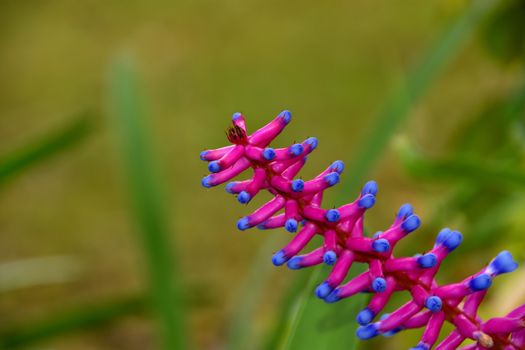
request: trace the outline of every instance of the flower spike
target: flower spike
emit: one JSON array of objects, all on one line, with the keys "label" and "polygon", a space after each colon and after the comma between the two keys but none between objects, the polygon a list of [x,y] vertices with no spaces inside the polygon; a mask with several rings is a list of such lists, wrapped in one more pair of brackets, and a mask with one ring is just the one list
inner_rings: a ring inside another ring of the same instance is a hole
[{"label": "flower spike", "polygon": [[[463,237],[459,232],[446,228],[440,231],[431,250],[411,257],[394,257],[393,250],[398,242],[413,232],[422,224],[410,204],[403,204],[398,211],[392,225],[370,237],[363,235],[365,212],[375,206],[378,187],[375,181],[366,182],[356,200],[337,208],[324,209],[321,205],[324,191],[338,184],[345,165],[339,159],[313,179],[306,180],[297,177],[309,154],[318,147],[318,141],[314,136],[285,148],[273,148],[269,145],[291,121],[291,113],[285,109],[269,123],[251,134],[247,132],[245,116],[236,112],[232,117],[232,125],[225,134],[232,145],[200,152],[200,159],[208,162],[209,175],[202,179],[202,185],[208,188],[224,183],[251,168],[254,174],[250,180],[229,182],[226,186],[226,191],[237,196],[239,203],[247,204],[262,190],[266,190],[274,197],[249,215],[238,220],[237,227],[243,231],[256,226],[261,229],[283,228],[294,235],[288,244],[273,255],[272,261],[275,266],[287,265],[291,269],[299,269],[322,264],[332,266],[331,274],[314,290],[316,295],[329,304],[362,292],[373,293],[368,305],[356,315],[356,320],[360,326],[357,330],[357,336],[362,339],[369,339],[379,335],[390,336],[405,329],[424,328],[421,340],[412,350],[436,350],[458,349],[464,340],[469,339],[476,342],[461,349],[499,349],[512,350],[525,349],[525,304],[504,316],[483,321],[477,314],[478,308],[496,276],[516,270],[517,264],[508,251],[501,252],[483,269],[458,283],[439,285],[435,278],[443,260],[461,244]],[[407,291],[413,298],[392,313],[379,316],[394,292]],[[316,235],[322,236],[324,245],[308,253],[299,254]],[[355,263],[368,264],[368,270],[345,282],[349,271]],[[453,325],[451,333],[436,345],[445,321]]]}]

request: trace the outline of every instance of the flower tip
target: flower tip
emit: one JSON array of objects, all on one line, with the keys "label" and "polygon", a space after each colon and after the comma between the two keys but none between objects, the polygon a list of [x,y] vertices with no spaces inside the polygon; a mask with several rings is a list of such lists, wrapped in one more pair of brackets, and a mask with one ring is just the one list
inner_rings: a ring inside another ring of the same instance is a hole
[{"label": "flower tip", "polygon": [[489,288],[492,284],[492,280],[491,276],[485,273],[483,273],[471,279],[468,284],[469,284],[470,289],[475,292],[485,290]]},{"label": "flower tip", "polygon": [[397,216],[397,218],[402,219],[404,219],[412,215],[413,215],[413,208],[410,204],[406,203],[408,204],[403,204],[398,211]]},{"label": "flower tip", "polygon": [[302,258],[298,256],[296,256],[289,260],[287,264],[288,268],[293,270],[297,270],[302,268],[301,262]]},{"label": "flower tip", "polygon": [[291,186],[292,191],[296,192],[300,192],[303,191],[304,187],[304,181],[301,179],[297,179],[292,181]]},{"label": "flower tip", "polygon": [[425,307],[429,309],[430,311],[435,313],[436,312],[440,311],[442,307],[442,299],[437,296],[431,296],[427,298],[425,302]]},{"label": "flower tip", "polygon": [[367,194],[371,194],[375,196],[377,194],[378,190],[378,186],[376,182],[372,180],[373,181],[368,181],[363,187],[361,193],[363,196]]},{"label": "flower tip", "polygon": [[379,334],[377,327],[377,325],[373,324],[367,324],[369,325],[362,326],[357,329],[356,332],[357,337],[363,340],[371,339]]},{"label": "flower tip", "polygon": [[236,121],[238,119],[242,117],[242,113],[238,112],[237,112],[233,114],[232,117],[232,121]]},{"label": "flower tip", "polygon": [[287,124],[291,121],[291,112],[287,110],[283,110],[278,116],[280,118]]},{"label": "flower tip", "polygon": [[211,182],[212,178],[210,174],[202,179],[201,183],[203,187],[209,188],[213,186]]},{"label": "flower tip", "polygon": [[207,150],[203,151],[200,154],[200,159],[204,161],[208,160],[206,158],[206,155],[210,152]]},{"label": "flower tip", "polygon": [[421,343],[420,343],[416,346],[409,349],[412,350],[430,350],[430,347],[428,345]]},{"label": "flower tip", "polygon": [[306,142],[311,148],[313,150],[317,148],[318,144],[318,139],[315,137],[311,137],[307,139]]},{"label": "flower tip", "polygon": [[333,186],[339,182],[340,178],[339,173],[335,172],[332,172],[324,176],[324,180],[329,186]]},{"label": "flower tip", "polygon": [[334,303],[340,300],[341,299],[339,296],[339,289],[334,289],[329,295],[324,298],[324,301],[327,303]]},{"label": "flower tip", "polygon": [[375,252],[382,253],[386,252],[390,250],[390,244],[388,240],[383,238],[381,238],[372,242],[372,248]]},{"label": "flower tip", "polygon": [[237,228],[242,231],[243,231],[251,227],[249,223],[249,219],[248,217],[244,217],[240,219],[239,219],[237,223]]},{"label": "flower tip", "polygon": [[333,162],[330,167],[332,171],[334,171],[340,174],[343,172],[344,168],[344,162],[340,160],[336,160],[338,161]]},{"label": "flower tip", "polygon": [[368,308],[366,308],[361,311],[358,314],[356,318],[356,322],[357,321],[359,325],[364,326],[368,325],[373,319],[375,316],[375,314]]},{"label": "flower tip", "polygon": [[385,279],[381,277],[376,277],[372,282],[371,286],[374,291],[380,293],[378,292],[383,292],[386,290],[387,284],[386,280]]},{"label": "flower tip", "polygon": [[323,254],[323,262],[328,265],[330,266],[334,265],[337,260],[337,256],[335,252],[331,250],[328,251]]},{"label": "flower tip", "polygon": [[211,161],[208,165],[208,169],[210,172],[215,173],[219,172],[221,169],[220,165],[219,165],[218,161]]},{"label": "flower tip", "polygon": [[437,263],[437,257],[435,254],[431,253],[427,253],[427,254],[422,255],[417,258],[417,262],[421,268],[430,268],[434,267]]},{"label": "flower tip", "polygon": [[359,207],[365,209],[369,209],[374,206],[375,202],[375,196],[372,194],[368,193],[359,199],[358,204]]},{"label": "flower tip", "polygon": [[287,262],[288,260],[288,259],[283,251],[281,250],[274,254],[272,258],[272,263],[276,266],[280,266]]},{"label": "flower tip", "polygon": [[298,227],[298,223],[296,219],[290,218],[285,223],[285,228],[288,232],[292,233],[296,232]]},{"label": "flower tip", "polygon": [[340,217],[340,214],[338,210],[336,209],[330,209],[326,211],[325,217],[328,222],[335,222],[339,221]]},{"label": "flower tip", "polygon": [[457,231],[453,231],[448,228],[445,228],[441,230],[436,239],[436,245],[442,244],[444,246],[450,251],[452,251],[456,249],[461,243],[463,238],[461,233]]},{"label": "flower tip", "polygon": [[294,156],[299,156],[302,152],[303,154],[304,149],[302,145],[300,144],[293,144],[293,145],[289,147],[289,153]]},{"label": "flower tip", "polygon": [[233,192],[233,188],[236,184],[236,182],[232,182],[228,183],[225,187],[226,192],[227,192],[231,194],[235,193]]},{"label": "flower tip", "polygon": [[333,288],[327,283],[329,282],[324,282],[317,287],[315,292],[317,297],[321,299],[325,299],[333,290]]},{"label": "flower tip", "polygon": [[242,204],[246,204],[251,200],[251,196],[248,192],[244,191],[241,191],[237,197],[237,200]]},{"label": "flower tip", "polygon": [[486,272],[492,275],[497,275],[505,273],[513,272],[517,269],[518,265],[514,260],[510,252],[506,251],[502,251],[490,262],[487,268]]},{"label": "flower tip", "polygon": [[421,222],[420,218],[416,215],[411,215],[405,219],[401,225],[401,227],[406,233],[410,233],[417,229],[420,226]]},{"label": "flower tip", "polygon": [[262,154],[264,159],[268,161],[270,161],[274,159],[276,155],[275,150],[272,148],[265,148]]}]

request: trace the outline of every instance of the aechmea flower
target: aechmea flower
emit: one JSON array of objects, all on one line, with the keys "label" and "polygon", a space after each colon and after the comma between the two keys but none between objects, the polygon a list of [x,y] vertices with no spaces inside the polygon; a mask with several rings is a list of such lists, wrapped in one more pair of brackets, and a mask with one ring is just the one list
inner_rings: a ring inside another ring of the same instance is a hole
[{"label": "aechmea flower", "polygon": [[[499,254],[483,269],[457,283],[439,285],[435,277],[443,260],[461,244],[463,237],[459,232],[446,228],[440,231],[431,250],[411,257],[395,257],[393,251],[397,243],[416,230],[422,223],[409,204],[402,204],[389,228],[370,237],[364,235],[364,218],[367,210],[375,205],[378,186],[373,180],[366,183],[354,201],[336,208],[325,209],[321,206],[324,191],[337,184],[344,169],[343,161],[335,161],[313,179],[306,180],[297,177],[308,156],[318,145],[317,139],[312,137],[285,148],[270,148],[270,144],[291,120],[290,111],[283,111],[274,120],[251,134],[247,133],[244,115],[237,113],[232,116],[233,125],[227,132],[227,138],[233,145],[201,152],[200,159],[209,162],[208,168],[211,174],[202,179],[202,185],[208,188],[227,182],[251,168],[253,176],[247,180],[230,182],[226,186],[226,191],[237,196],[239,203],[247,204],[263,189],[273,195],[271,200],[237,222],[238,229],[243,231],[253,227],[261,229],[283,228],[294,235],[290,242],[274,254],[271,260],[275,266],[287,265],[291,269],[299,269],[321,264],[332,265],[331,273],[319,284],[314,293],[329,304],[363,292],[373,294],[368,305],[355,317],[359,325],[357,336],[364,340],[380,335],[390,336],[405,329],[424,328],[421,340],[413,349],[422,350],[437,349],[442,350],[457,349],[466,338],[476,342],[462,349],[525,349],[525,304],[503,317],[482,321],[476,311],[496,276],[513,271],[518,267],[507,250]],[[401,291],[410,293],[411,299],[391,313],[380,315],[393,293]],[[348,273],[354,263],[368,264],[367,270],[345,283]],[[307,253],[301,253],[316,234],[323,238],[323,245]],[[436,344],[445,320],[453,325],[454,329],[440,344]]]}]

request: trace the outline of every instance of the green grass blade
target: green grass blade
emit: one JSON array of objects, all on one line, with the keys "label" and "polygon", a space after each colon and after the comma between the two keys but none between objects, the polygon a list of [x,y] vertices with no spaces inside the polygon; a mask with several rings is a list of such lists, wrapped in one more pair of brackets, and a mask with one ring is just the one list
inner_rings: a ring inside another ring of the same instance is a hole
[{"label": "green grass blade", "polygon": [[108,323],[127,315],[142,313],[147,309],[146,298],[139,296],[133,296],[102,304],[87,306],[62,314],[57,314],[48,319],[9,329],[0,331],[0,349],[12,349],[22,347],[39,341],[75,331],[104,326]]},{"label": "green grass blade", "polygon": [[30,144],[24,146],[10,154],[6,155],[0,156],[0,184],[2,184],[35,165],[46,160],[55,155],[77,144],[81,141],[94,130],[94,124],[91,117],[87,114],[78,118],[61,128]]},{"label": "green grass blade", "polygon": [[150,142],[146,129],[147,118],[140,104],[140,97],[134,69],[129,59],[123,59],[117,60],[112,67],[110,79],[110,97],[111,109],[116,131],[121,142],[121,155],[123,159],[136,219],[139,227],[139,231],[149,277],[152,304],[160,322],[163,349],[184,349],[186,345],[185,337],[181,282],[175,278],[177,274],[169,235],[168,222],[162,195],[163,191],[157,174],[157,170],[150,147]]},{"label": "green grass blade", "polygon": [[410,72],[404,85],[400,86],[390,97],[372,126],[370,134],[363,140],[358,152],[349,164],[352,169],[352,175],[345,187],[349,189],[340,194],[344,197],[349,197],[359,186],[378,159],[393,135],[404,121],[408,118],[411,109],[424,95],[433,82],[444,69],[449,62],[457,55],[486,13],[491,7],[492,1],[484,0],[472,1],[469,8],[456,19],[440,38],[438,38],[414,70]]}]

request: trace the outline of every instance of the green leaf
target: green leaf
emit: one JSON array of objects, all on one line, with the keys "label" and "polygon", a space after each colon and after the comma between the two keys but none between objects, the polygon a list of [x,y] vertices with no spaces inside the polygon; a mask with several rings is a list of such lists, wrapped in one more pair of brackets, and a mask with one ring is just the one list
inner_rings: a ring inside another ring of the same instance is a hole
[{"label": "green leaf", "polygon": [[86,113],[68,123],[63,127],[47,135],[42,138],[20,148],[9,154],[0,156],[0,184],[2,184],[34,166],[50,158],[55,155],[76,145],[94,130],[94,124],[91,116]]},{"label": "green leaf", "polygon": [[182,291],[181,282],[174,277],[180,276],[174,263],[174,257],[165,206],[162,194],[167,192],[162,187],[159,179],[157,166],[154,161],[149,136],[147,132],[147,116],[144,112],[140,103],[137,80],[133,66],[129,58],[123,57],[114,63],[111,70],[110,81],[110,103],[115,129],[121,144],[120,153],[123,159],[131,198],[134,208],[134,213],[138,226],[138,231],[149,277],[152,304],[160,322],[163,348],[168,350],[177,349],[184,349],[186,345],[184,310],[182,300]]}]

